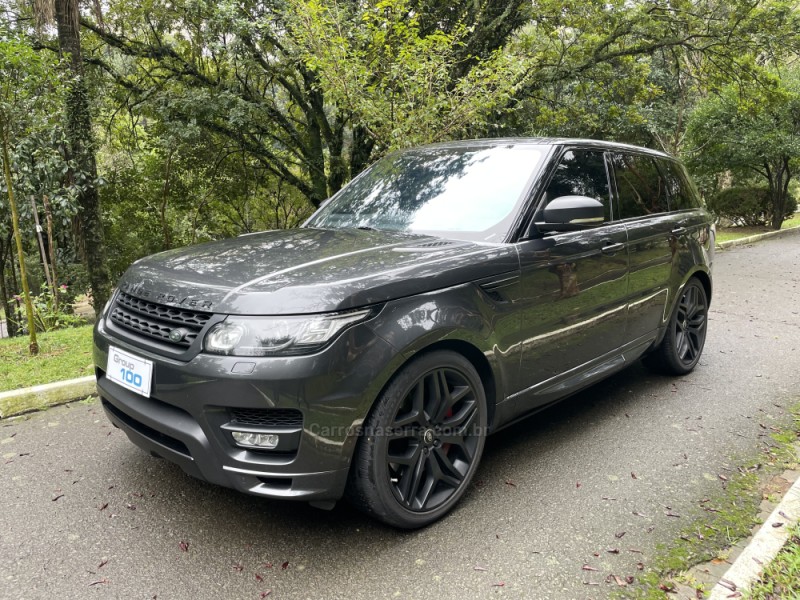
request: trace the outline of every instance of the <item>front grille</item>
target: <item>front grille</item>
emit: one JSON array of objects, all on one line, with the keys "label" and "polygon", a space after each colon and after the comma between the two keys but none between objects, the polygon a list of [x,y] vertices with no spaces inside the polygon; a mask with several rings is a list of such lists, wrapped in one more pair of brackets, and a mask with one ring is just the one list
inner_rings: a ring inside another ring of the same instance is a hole
[{"label": "front grille", "polygon": [[[122,328],[160,341],[173,346],[187,348],[194,342],[200,332],[211,317],[211,313],[207,313],[162,305],[140,299],[125,293],[120,293],[117,297],[110,315],[111,321]],[[170,332],[177,328],[183,329],[185,333],[181,340],[177,342],[170,340]]]},{"label": "front grille", "polygon": [[241,425],[247,425],[273,428],[274,427],[297,428],[302,427],[303,418],[301,411],[294,409],[281,409],[277,408],[263,409],[252,409],[242,408],[240,409],[231,409],[230,412],[232,420]]}]

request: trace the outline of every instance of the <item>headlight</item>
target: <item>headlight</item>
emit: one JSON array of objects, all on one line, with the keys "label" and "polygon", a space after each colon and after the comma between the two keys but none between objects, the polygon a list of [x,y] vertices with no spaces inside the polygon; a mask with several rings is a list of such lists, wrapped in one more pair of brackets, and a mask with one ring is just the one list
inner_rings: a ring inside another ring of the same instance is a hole
[{"label": "headlight", "polygon": [[248,317],[230,316],[223,321],[213,326],[205,336],[204,348],[207,353],[240,356],[296,355],[312,353],[322,348],[335,338],[345,328],[366,319],[374,314],[372,308],[352,312],[301,316]]}]

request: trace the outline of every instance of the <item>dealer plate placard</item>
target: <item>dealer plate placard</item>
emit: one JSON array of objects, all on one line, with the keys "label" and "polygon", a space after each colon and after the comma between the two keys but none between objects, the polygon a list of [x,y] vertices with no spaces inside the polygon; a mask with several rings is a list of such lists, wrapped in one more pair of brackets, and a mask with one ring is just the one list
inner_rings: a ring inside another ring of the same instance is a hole
[{"label": "dealer plate placard", "polygon": [[146,397],[150,397],[153,366],[153,362],[139,357],[110,345],[108,352],[108,360],[106,374],[109,379],[128,389]]}]

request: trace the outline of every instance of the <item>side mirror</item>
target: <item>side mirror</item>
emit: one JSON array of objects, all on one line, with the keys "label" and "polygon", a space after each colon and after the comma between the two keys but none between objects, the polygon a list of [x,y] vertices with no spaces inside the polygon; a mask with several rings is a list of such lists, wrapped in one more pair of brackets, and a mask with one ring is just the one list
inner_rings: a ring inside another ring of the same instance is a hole
[{"label": "side mirror", "polygon": [[540,231],[572,231],[600,225],[604,222],[605,214],[605,209],[602,203],[595,199],[583,196],[561,196],[548,203],[542,213],[543,222],[534,223]]}]

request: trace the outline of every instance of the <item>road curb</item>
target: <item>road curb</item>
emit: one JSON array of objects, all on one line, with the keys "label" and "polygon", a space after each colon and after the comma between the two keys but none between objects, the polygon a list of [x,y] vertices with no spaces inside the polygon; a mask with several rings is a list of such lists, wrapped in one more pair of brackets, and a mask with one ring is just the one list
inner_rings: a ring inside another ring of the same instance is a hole
[{"label": "road curb", "polygon": [[789,536],[789,528],[800,519],[800,478],[798,478],[749,543],[712,590],[708,600],[723,600],[750,587],[760,576],[765,568],[775,557],[785,544]]},{"label": "road curb", "polygon": [[94,376],[79,378],[51,383],[22,389],[0,392],[0,419],[73,401],[85,398],[90,395],[96,393],[96,381]]},{"label": "road curb", "polygon": [[767,232],[746,237],[717,243],[716,246],[717,249],[724,249],[730,247],[748,244],[772,237],[784,235],[788,233],[800,231],[800,226],[790,228]]}]

